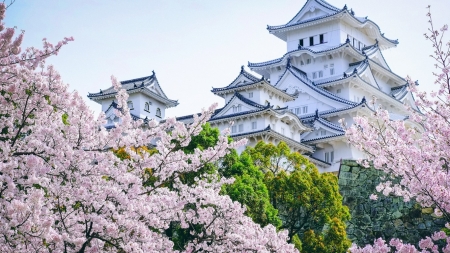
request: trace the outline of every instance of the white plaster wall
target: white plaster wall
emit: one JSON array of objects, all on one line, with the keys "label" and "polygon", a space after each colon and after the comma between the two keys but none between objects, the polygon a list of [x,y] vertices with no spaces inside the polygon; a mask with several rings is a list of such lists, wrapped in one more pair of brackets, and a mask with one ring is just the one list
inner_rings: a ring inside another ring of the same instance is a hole
[{"label": "white plaster wall", "polygon": [[274,85],[278,82],[279,78],[283,75],[284,71],[284,67],[277,67],[272,69],[271,68],[270,77],[270,82],[273,86]]},{"label": "white plaster wall", "polygon": [[339,36],[339,24],[336,22],[330,21],[332,22],[328,22],[312,26],[291,31],[287,33],[287,52],[298,49],[299,39],[305,39],[304,46],[313,49],[317,46],[309,46],[309,37],[318,35],[325,34],[324,40],[327,42],[323,44],[318,44],[321,46],[325,45],[331,47],[338,45],[340,43]]},{"label": "white plaster wall", "polygon": [[340,34],[341,36],[340,40],[342,44],[343,43],[347,40],[347,35],[349,35],[353,37],[359,41],[365,44],[366,46],[375,44],[375,40],[370,38],[366,33],[364,33],[362,29],[357,28],[353,27],[342,21],[339,23],[340,29]]},{"label": "white plaster wall", "polygon": [[101,101],[102,111],[105,112],[109,107],[114,100],[114,98],[107,98],[109,99],[105,99]]}]

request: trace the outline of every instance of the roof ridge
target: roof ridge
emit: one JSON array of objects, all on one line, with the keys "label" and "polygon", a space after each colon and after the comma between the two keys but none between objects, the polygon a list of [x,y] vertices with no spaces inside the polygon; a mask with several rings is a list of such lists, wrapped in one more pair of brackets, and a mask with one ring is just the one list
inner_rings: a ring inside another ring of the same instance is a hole
[{"label": "roof ridge", "polygon": [[[305,77],[310,83],[305,82],[298,77],[291,69],[290,71],[290,67],[285,69],[288,70],[298,79],[302,81],[311,88],[316,91],[336,101],[347,104],[351,105],[355,105],[357,103],[349,101],[345,99],[338,97],[335,95],[331,93],[326,90],[316,86],[316,85],[306,77]],[[286,71],[280,79],[284,76]]]}]

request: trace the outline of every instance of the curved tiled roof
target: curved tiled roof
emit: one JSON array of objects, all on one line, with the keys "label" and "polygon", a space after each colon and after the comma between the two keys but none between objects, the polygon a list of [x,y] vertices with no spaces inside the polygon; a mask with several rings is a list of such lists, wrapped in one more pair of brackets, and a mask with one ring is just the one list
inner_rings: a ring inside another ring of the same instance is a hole
[{"label": "curved tiled roof", "polygon": [[314,54],[324,53],[325,52],[329,52],[343,47],[349,44],[350,43],[344,43],[337,46],[322,50],[316,51],[306,47],[301,47],[297,49],[289,51],[290,52],[285,53],[282,57],[272,60],[258,63],[254,63],[248,62],[248,67],[258,67],[267,66],[273,64],[278,63],[283,61],[285,57],[292,53],[303,51],[308,51]]},{"label": "curved tiled roof", "polygon": [[304,151],[313,152],[314,150],[314,148],[310,146],[297,141],[291,138],[285,136],[271,129],[270,125],[268,125],[265,129],[249,132],[242,133],[231,135],[229,136],[233,138],[242,137],[248,135],[267,133],[270,133],[277,136],[278,138],[286,140],[290,142],[294,142],[297,145],[302,147]]},{"label": "curved tiled roof", "polygon": [[[330,114],[338,113],[340,112],[344,112],[361,106],[365,106],[371,110],[373,110],[368,107],[365,97],[363,97],[362,101],[359,103],[353,106],[346,107],[337,109],[333,109],[320,112],[318,114],[319,117],[326,116]],[[301,121],[309,122],[313,120],[316,117],[314,113],[310,114],[309,114],[299,117]]]},{"label": "curved tiled roof", "polygon": [[404,98],[409,92],[408,88],[408,84],[406,84],[404,85],[399,86],[392,88],[391,89],[391,96],[398,100],[400,100]]},{"label": "curved tiled roof", "polygon": [[[315,2],[324,7],[332,11],[338,12],[341,10],[323,0],[316,0]],[[292,22],[302,11],[305,8],[309,1],[307,1],[302,7],[298,13],[289,21],[286,23],[288,24]]]},{"label": "curved tiled roof", "polygon": [[378,28],[378,32],[380,33],[381,37],[385,39],[387,41],[395,45],[399,44],[398,43],[398,40],[394,40],[386,38],[382,32],[381,34],[381,30],[380,28],[376,23],[369,19],[363,18],[365,19],[359,19],[350,13],[347,9],[348,8],[344,8],[338,12],[327,15],[322,16],[306,20],[301,22],[290,24],[288,23],[284,25],[272,26],[267,25],[267,29],[271,32],[282,29],[299,25],[304,24],[326,18],[337,16],[341,14],[345,15],[346,14],[351,17],[356,21],[360,23],[361,24],[365,24],[368,22],[372,23],[374,26]]},{"label": "curved tiled roof", "polygon": [[317,121],[326,126],[332,129],[337,131],[344,132],[343,128],[342,127],[331,122],[326,120],[319,117],[320,118],[316,118],[315,121]]},{"label": "curved tiled roof", "polygon": [[316,138],[303,141],[301,142],[307,144],[308,143],[320,140],[323,140],[332,138],[345,136],[345,133],[339,133],[341,134],[337,134],[329,136],[325,136]]},{"label": "curved tiled roof", "polygon": [[236,82],[241,75],[245,77],[255,83],[256,82],[263,80],[263,76],[262,78],[259,78],[246,71],[245,72],[244,66],[241,66],[241,69],[239,74],[231,83],[224,87],[229,87]]},{"label": "curved tiled roof", "polygon": [[[161,101],[174,106],[178,105],[178,101],[169,99],[159,85],[154,71],[151,72],[154,73],[150,76],[143,77],[129,80],[121,81],[122,88],[129,92],[135,92],[142,89],[146,93],[152,96]],[[87,97],[91,99],[96,100],[101,99],[102,96],[111,97],[118,93],[112,86],[107,89],[103,91],[101,90],[97,93],[89,93]],[[151,84],[156,84],[157,90],[161,92],[161,94],[159,94],[147,88],[147,87],[153,85]]]},{"label": "curved tiled roof", "polygon": [[284,94],[292,99],[293,99],[297,96],[294,94],[289,94],[284,90],[279,89],[264,80],[258,80],[260,81],[250,83],[246,83],[241,85],[233,86],[228,86],[221,88],[213,88],[211,91],[211,92],[216,93],[221,93],[224,91],[228,91],[232,92],[233,89],[241,90],[251,86],[260,86],[265,84],[271,88],[272,88],[277,91]]},{"label": "curved tiled roof", "polygon": [[350,105],[356,105],[356,103],[347,100],[339,97],[319,87],[318,87],[305,76],[304,72],[298,72],[293,68],[290,65],[286,67],[286,71],[285,72],[281,78],[282,79],[288,69],[290,73],[291,73],[298,79],[304,83],[310,88],[319,93],[333,100]]}]

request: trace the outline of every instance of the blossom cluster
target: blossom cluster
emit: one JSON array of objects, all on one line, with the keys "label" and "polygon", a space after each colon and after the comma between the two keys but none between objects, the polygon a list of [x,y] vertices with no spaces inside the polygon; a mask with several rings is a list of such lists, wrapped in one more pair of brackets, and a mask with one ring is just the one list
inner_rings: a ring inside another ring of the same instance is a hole
[{"label": "blossom cluster", "polygon": [[[387,175],[375,189],[386,196],[391,195],[402,196],[405,201],[415,200],[423,207],[431,207],[435,209],[435,215],[450,223],[450,89],[450,56],[449,45],[442,42],[444,33],[449,29],[446,24],[439,30],[434,28],[430,12],[428,12],[430,26],[429,33],[425,33],[425,38],[431,42],[435,51],[431,57],[435,59],[437,72],[434,73],[439,90],[430,94],[419,91],[414,83],[408,78],[409,89],[415,97],[415,101],[420,111],[416,111],[409,108],[410,114],[408,120],[391,120],[388,111],[381,109],[376,110],[371,117],[355,117],[355,124],[346,129],[346,134],[350,143],[365,152],[375,168],[384,171]],[[388,247],[383,240],[378,239],[373,246],[369,245],[364,248],[353,247],[351,252],[389,252],[391,248],[399,252],[419,252],[415,246],[403,243],[399,240],[391,240]],[[417,246],[424,252],[450,252],[450,238],[441,231],[418,242]],[[362,164],[368,166],[368,162],[363,160]],[[370,199],[376,199],[376,195],[372,195]],[[439,249],[438,245],[446,245]]]},{"label": "blossom cluster", "polygon": [[[293,245],[287,243],[287,231],[277,232],[272,225],[262,228],[244,215],[245,208],[228,197],[219,194],[222,185],[233,181],[213,173],[200,176],[194,184],[188,185],[179,180],[184,174],[197,171],[207,163],[213,163],[243,142],[229,142],[226,133],[220,137],[218,143],[213,147],[187,154],[178,147],[188,146],[192,137],[198,134],[214,110],[214,105],[199,116],[194,116],[194,122],[187,126],[170,118],[163,123],[136,121],[131,118],[126,102],[128,95],[113,77],[112,82],[117,92],[117,100],[120,110],[115,111],[121,122],[109,131],[103,127],[106,122],[104,113],[96,118],[77,92],[70,92],[53,67],[45,65],[45,58],[57,54],[61,47],[73,38],[67,38],[55,45],[44,40],[43,49],[29,48],[22,51],[20,47],[24,33],[19,34],[14,40],[15,29],[5,28],[1,22],[0,44],[0,142],[0,252],[174,252],[174,243],[165,231],[174,223],[185,229],[192,228],[190,239],[182,250],[186,252],[208,251],[213,252],[297,252]],[[122,148],[129,154],[130,159],[120,159],[110,150]],[[155,153],[138,152],[137,147],[147,146],[154,143]],[[5,5],[0,3],[0,20],[4,19]],[[146,183],[150,176],[153,182]]]}]

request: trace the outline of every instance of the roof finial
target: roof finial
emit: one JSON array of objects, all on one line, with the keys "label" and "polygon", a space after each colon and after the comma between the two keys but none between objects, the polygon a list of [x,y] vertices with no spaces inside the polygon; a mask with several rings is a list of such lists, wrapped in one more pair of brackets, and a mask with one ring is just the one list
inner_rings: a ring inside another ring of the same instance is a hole
[{"label": "roof finial", "polygon": [[416,80],[415,83],[416,86],[420,85],[419,84],[418,80]]},{"label": "roof finial", "polygon": [[316,109],[314,118],[315,120],[319,119],[319,113],[318,109]]},{"label": "roof finial", "polygon": [[357,72],[357,68],[355,67],[353,71],[354,74],[358,73]]},{"label": "roof finial", "polygon": [[347,10],[347,5],[345,4],[343,8],[343,10]]},{"label": "roof finial", "polygon": [[366,103],[366,99],[364,95],[361,101],[361,104],[365,104]]},{"label": "roof finial", "polygon": [[353,9],[351,9],[350,12],[351,15],[355,15],[355,11],[354,13]]},{"label": "roof finial", "polygon": [[348,34],[345,42],[347,43],[350,43],[349,35]]},{"label": "roof finial", "polygon": [[100,92],[102,95],[103,92],[100,88]]},{"label": "roof finial", "polygon": [[344,79],[345,78],[347,77],[347,73],[345,71],[343,74]]},{"label": "roof finial", "polygon": [[261,80],[262,81],[266,80],[265,79],[264,75],[262,75]]},{"label": "roof finial", "polygon": [[302,46],[299,42],[298,46],[298,50],[302,49]]},{"label": "roof finial", "polygon": [[375,39],[375,45],[378,46],[378,39]]},{"label": "roof finial", "polygon": [[289,56],[287,59],[287,68],[288,68],[292,65],[290,63],[291,59]]},{"label": "roof finial", "polygon": [[245,72],[244,71],[244,65],[242,65],[241,68],[241,73]]},{"label": "roof finial", "polygon": [[152,72],[153,76],[155,76],[155,71],[153,69]]}]

